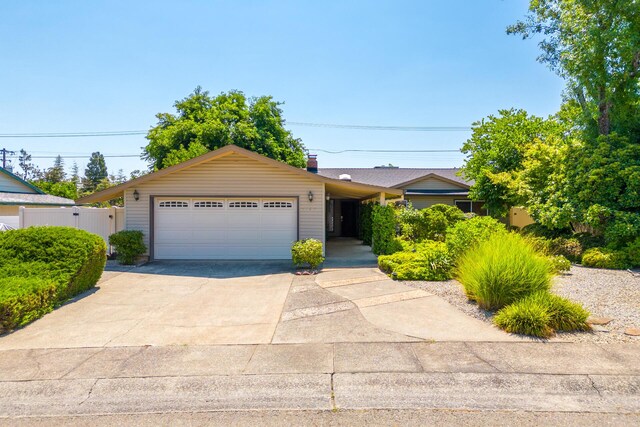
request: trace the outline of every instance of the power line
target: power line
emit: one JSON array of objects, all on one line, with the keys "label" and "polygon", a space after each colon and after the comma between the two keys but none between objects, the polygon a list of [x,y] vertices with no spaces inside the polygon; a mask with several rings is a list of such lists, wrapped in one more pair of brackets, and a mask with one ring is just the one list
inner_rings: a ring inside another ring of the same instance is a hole
[{"label": "power line", "polygon": [[327,153],[332,154],[340,154],[350,152],[360,152],[383,153],[420,153],[457,152],[461,151],[458,149],[440,149],[418,150],[389,150],[379,149],[381,150],[373,149],[348,149],[336,151],[332,151],[328,150],[310,148],[309,151],[315,151]]},{"label": "power line", "polygon": [[[295,122],[291,121],[284,124],[295,126],[342,129],[359,130],[384,131],[427,132],[455,132],[470,131],[471,127],[457,126],[394,126],[372,125],[340,124],[327,123]],[[122,131],[96,131],[74,132],[50,132],[28,133],[8,133],[0,134],[0,138],[45,138],[106,137],[145,135],[149,132],[145,130],[124,130]]]},{"label": "power line", "polygon": [[[308,151],[315,152],[321,152],[331,154],[340,154],[352,152],[369,153],[458,153],[461,151],[457,149],[438,149],[416,150],[406,150],[362,149],[349,149],[334,151],[316,148],[312,148]],[[128,158],[141,157],[140,154],[115,154],[111,155],[102,155],[106,158]],[[60,155],[65,159],[79,159],[88,158],[92,155],[89,153],[85,155]],[[55,156],[30,156],[34,159],[54,159],[58,157],[57,155]],[[17,157],[11,155],[7,157]]]},{"label": "power line", "polygon": [[147,131],[108,131],[104,132],[66,132],[54,133],[50,132],[38,133],[16,133],[0,134],[0,138],[60,138],[83,137],[109,137],[118,136],[139,135],[143,135],[147,133]]},{"label": "power line", "polygon": [[393,131],[403,131],[426,132],[447,132],[472,131],[471,127],[455,126],[394,126],[372,125],[339,124],[302,122],[294,122],[288,121],[286,124],[297,126],[317,127],[328,128],[350,129],[357,130],[370,130]]}]

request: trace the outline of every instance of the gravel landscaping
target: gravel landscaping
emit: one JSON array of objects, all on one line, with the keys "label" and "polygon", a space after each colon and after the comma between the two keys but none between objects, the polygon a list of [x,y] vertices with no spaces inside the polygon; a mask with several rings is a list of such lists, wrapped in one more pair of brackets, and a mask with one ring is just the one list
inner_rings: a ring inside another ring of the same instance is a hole
[{"label": "gravel landscaping", "polygon": [[[562,275],[555,279],[555,283],[552,292],[580,303],[591,312],[592,317],[605,318],[611,318],[611,322],[605,325],[595,325],[593,333],[560,333],[556,336],[562,340],[577,341],[584,341],[604,343],[626,341],[640,342],[640,337],[625,335],[625,330],[629,328],[640,328],[640,272],[633,273],[622,270],[611,270],[588,268],[573,265],[569,273]],[[410,286],[421,289],[439,296],[469,315],[487,322],[492,322],[492,313],[480,309],[475,303],[468,301],[459,283],[453,280],[442,282],[408,281],[402,283]]]}]

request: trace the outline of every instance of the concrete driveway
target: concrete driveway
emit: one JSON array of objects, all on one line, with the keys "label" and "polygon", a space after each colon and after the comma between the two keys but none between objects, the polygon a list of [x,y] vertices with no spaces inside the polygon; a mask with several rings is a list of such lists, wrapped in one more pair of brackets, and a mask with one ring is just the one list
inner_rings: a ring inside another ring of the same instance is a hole
[{"label": "concrete driveway", "polygon": [[184,263],[154,263],[124,272],[105,272],[101,281],[93,292],[63,306],[26,327],[0,339],[0,349],[27,348],[57,348],[149,345],[223,344],[270,343],[294,275],[277,264],[259,263]]},{"label": "concrete driveway", "polygon": [[230,262],[162,262],[122,271],[106,271],[97,288],[60,308],[22,329],[0,338],[0,350],[12,349],[97,347],[254,344],[286,344],[364,342],[474,341],[512,341],[518,339],[464,314],[437,296],[394,282],[374,268],[339,268],[327,269],[317,276],[295,276],[288,263]]}]

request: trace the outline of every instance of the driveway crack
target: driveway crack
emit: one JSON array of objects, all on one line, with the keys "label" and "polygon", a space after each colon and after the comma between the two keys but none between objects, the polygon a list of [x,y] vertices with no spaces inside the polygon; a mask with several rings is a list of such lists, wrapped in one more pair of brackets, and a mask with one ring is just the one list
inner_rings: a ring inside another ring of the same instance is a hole
[{"label": "driveway crack", "polygon": [[[476,351],[469,343],[465,342],[464,345],[471,353],[474,356],[484,363],[496,370],[496,372],[502,372],[504,371],[493,364],[493,363],[480,356]],[[510,367],[511,371],[512,369],[511,365],[508,364],[508,362],[504,362]]]},{"label": "driveway crack", "polygon": [[86,397],[80,402],[78,406],[82,406],[91,396],[94,389],[94,388],[99,380],[100,379],[95,379],[95,380],[91,386],[89,391]]},{"label": "driveway crack", "polygon": [[594,380],[591,375],[586,375],[589,380],[592,387],[597,393],[601,398],[602,396],[602,394],[598,387],[596,385],[594,381]]}]

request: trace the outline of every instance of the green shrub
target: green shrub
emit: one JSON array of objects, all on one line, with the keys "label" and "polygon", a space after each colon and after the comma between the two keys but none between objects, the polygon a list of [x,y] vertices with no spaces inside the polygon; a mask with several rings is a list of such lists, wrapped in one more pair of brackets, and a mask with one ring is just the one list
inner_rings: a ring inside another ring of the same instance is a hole
[{"label": "green shrub", "polygon": [[363,242],[363,244],[371,246],[372,242],[372,233],[373,229],[372,225],[372,219],[373,207],[378,203],[367,203],[360,205],[360,218],[359,237]]},{"label": "green shrub", "polygon": [[372,252],[377,255],[390,254],[400,250],[395,239],[396,235],[396,215],[393,206],[389,205],[386,206],[376,205],[373,207],[372,218]]},{"label": "green shrub", "polygon": [[109,236],[109,244],[115,247],[117,259],[121,264],[129,265],[134,264],[137,258],[145,253],[147,249],[146,245],[144,244],[142,231],[134,230],[123,230]]},{"label": "green shrub", "polygon": [[0,234],[0,324],[5,331],[27,323],[52,310],[54,306],[94,286],[101,276],[106,260],[106,246],[104,240],[100,237],[82,230],[66,227],[31,227],[26,229],[12,230]]},{"label": "green shrub", "polygon": [[603,235],[594,235],[590,233],[583,232],[581,233],[577,233],[572,236],[580,242],[583,252],[589,249],[596,247],[601,247],[605,246],[605,241]]},{"label": "green shrub", "polygon": [[548,338],[552,336],[555,331],[549,326],[550,320],[550,315],[545,306],[535,301],[527,300],[522,300],[520,302],[506,306],[497,313],[493,320],[496,325],[507,332],[511,333],[527,335],[542,338]]},{"label": "green shrub", "polygon": [[547,239],[553,239],[559,237],[571,237],[573,231],[569,228],[552,229],[544,226],[538,223],[533,223],[522,228],[521,231],[522,234],[527,235],[546,238]]},{"label": "green shrub", "polygon": [[36,277],[6,277],[0,279],[0,333],[8,331],[24,325],[36,319],[53,310],[56,301],[57,285],[54,281]]},{"label": "green shrub", "polygon": [[559,273],[569,271],[571,268],[571,262],[565,257],[561,255],[552,255],[548,257],[548,258],[554,272]]},{"label": "green shrub", "polygon": [[629,244],[625,249],[625,250],[630,267],[640,267],[640,236],[635,241]]},{"label": "green shrub", "polygon": [[613,214],[613,218],[607,224],[604,230],[604,238],[608,248],[621,249],[633,242],[636,238],[640,237],[640,213],[632,212],[625,212],[617,211]]},{"label": "green shrub", "polygon": [[580,262],[583,252],[583,248],[580,240],[574,237],[569,238],[563,237],[559,237],[549,241],[548,248],[551,255],[558,255],[563,256],[572,262]]},{"label": "green shrub", "polygon": [[458,259],[465,251],[486,240],[492,235],[498,233],[506,234],[506,227],[496,219],[486,216],[476,216],[466,220],[457,222],[452,226],[447,229],[446,245],[450,255],[454,260]]},{"label": "green shrub", "polygon": [[547,257],[536,251],[526,240],[516,233],[495,234],[463,254],[458,263],[457,277],[463,286],[468,297],[476,301],[480,307],[487,309],[499,309],[537,291],[549,289],[553,270]]},{"label": "green shrub", "polygon": [[398,213],[398,218],[401,234],[406,238],[417,241],[425,240],[444,241],[446,237],[447,228],[466,218],[464,214],[458,207],[442,204],[437,204],[421,210],[414,209],[410,206],[400,209]]},{"label": "green shrub", "polygon": [[383,255],[378,258],[378,263],[381,270],[391,274],[394,279],[401,280],[422,280],[439,281],[451,279],[453,263],[444,243],[432,241],[426,241],[415,245],[413,249],[397,252],[391,255]]},{"label": "green shrub", "polygon": [[324,260],[322,243],[316,239],[309,238],[297,241],[292,244],[291,250],[293,263],[298,266],[303,266],[308,265],[310,269],[314,269],[320,265]]},{"label": "green shrub", "polygon": [[584,252],[582,259],[582,266],[611,269],[625,269],[630,267],[626,252],[614,250],[606,248],[592,248]]}]

